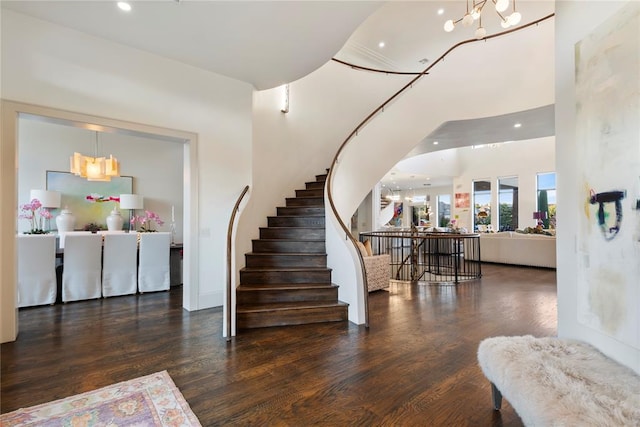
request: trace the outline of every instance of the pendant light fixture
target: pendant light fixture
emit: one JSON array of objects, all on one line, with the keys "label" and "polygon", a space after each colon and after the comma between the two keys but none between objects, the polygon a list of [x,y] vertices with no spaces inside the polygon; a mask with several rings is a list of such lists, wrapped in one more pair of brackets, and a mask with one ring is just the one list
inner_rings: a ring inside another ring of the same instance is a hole
[{"label": "pendant light fixture", "polygon": [[70,160],[70,172],[78,176],[85,178],[89,181],[110,181],[112,177],[119,176],[119,161],[111,155],[107,158],[103,157],[98,157],[98,144],[99,132],[95,131],[95,157],[85,156],[75,151]]},{"label": "pendant light fixture", "polygon": [[515,0],[512,0],[513,9],[511,14],[504,16],[508,8],[510,0],[471,0],[471,8],[470,5],[470,0],[467,0],[467,10],[463,17],[456,20],[448,19],[444,25],[444,31],[449,32],[454,30],[456,24],[460,23],[467,28],[473,25],[474,21],[478,20],[479,24],[475,32],[476,39],[483,39],[486,35],[486,31],[482,24],[482,12],[487,2],[494,4],[496,13],[500,19],[502,28],[506,28],[519,24],[523,16],[516,10]]}]

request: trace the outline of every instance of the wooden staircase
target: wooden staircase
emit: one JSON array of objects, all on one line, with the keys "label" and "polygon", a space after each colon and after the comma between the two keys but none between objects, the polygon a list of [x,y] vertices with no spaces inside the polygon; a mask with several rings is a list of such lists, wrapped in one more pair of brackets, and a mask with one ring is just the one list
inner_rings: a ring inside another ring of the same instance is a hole
[{"label": "wooden staircase", "polygon": [[325,238],[324,186],[327,175],[316,175],[316,181],[306,183],[305,190],[296,190],[296,198],[286,198],[286,207],[277,207],[277,216],[268,218],[268,227],[260,229],[260,239],[252,241],[252,252],[246,254],[246,267],[240,270],[240,283],[236,292],[237,299],[236,316],[238,330],[253,328],[325,322],[346,321],[348,317],[348,304],[338,301],[338,286],[331,283],[331,270],[327,268]]}]

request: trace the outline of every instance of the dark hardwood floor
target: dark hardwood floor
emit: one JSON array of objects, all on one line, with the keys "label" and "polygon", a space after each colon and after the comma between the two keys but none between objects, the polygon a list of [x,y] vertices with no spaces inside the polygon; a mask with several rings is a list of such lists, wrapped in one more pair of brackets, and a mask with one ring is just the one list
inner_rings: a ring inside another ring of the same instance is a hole
[{"label": "dark hardwood floor", "polygon": [[167,292],[113,298],[19,310],[20,334],[16,342],[1,345],[1,368],[0,409],[2,413],[79,393],[166,369],[204,426],[231,425],[278,425],[301,426],[315,425],[474,426],[520,426],[521,422],[506,400],[500,413],[492,410],[489,385],[477,365],[476,352],[479,341],[488,336],[529,334],[544,336],[556,335],[556,270],[483,265],[483,279],[458,285],[393,284],[388,291],[370,293],[370,330],[346,322],[248,330],[229,343],[222,337],[222,310],[218,308],[189,313],[181,308],[181,287]]}]

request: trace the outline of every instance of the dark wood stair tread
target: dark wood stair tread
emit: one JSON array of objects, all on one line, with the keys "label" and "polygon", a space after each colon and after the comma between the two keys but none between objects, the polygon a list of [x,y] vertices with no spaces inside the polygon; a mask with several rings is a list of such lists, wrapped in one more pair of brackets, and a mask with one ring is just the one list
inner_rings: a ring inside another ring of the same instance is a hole
[{"label": "dark wood stair tread", "polygon": [[236,308],[238,313],[246,313],[257,312],[272,311],[295,310],[300,310],[310,308],[337,307],[348,307],[347,303],[339,301],[335,302],[319,301],[302,301],[300,302],[287,302],[263,304],[245,304],[241,307]]},{"label": "dark wood stair tread", "polygon": [[281,272],[322,272],[331,271],[331,268],[321,267],[271,267],[273,268],[267,267],[244,267],[239,271],[257,272],[266,271],[270,272],[274,271]]},{"label": "dark wood stair tread", "polygon": [[338,285],[331,283],[298,283],[294,284],[278,283],[263,284],[265,285],[248,284],[246,285],[240,284],[237,289],[243,291],[266,290],[281,290],[302,289],[336,288]]},{"label": "dark wood stair tread", "polygon": [[253,239],[253,241],[272,242],[281,242],[284,240],[288,242],[306,242],[304,243],[313,242],[325,242],[325,239],[276,239],[270,238],[268,239]]},{"label": "dark wood stair tread", "polygon": [[280,256],[288,256],[286,257],[294,256],[311,257],[326,256],[326,253],[321,253],[299,252],[248,252],[244,255],[261,256],[267,257]]}]

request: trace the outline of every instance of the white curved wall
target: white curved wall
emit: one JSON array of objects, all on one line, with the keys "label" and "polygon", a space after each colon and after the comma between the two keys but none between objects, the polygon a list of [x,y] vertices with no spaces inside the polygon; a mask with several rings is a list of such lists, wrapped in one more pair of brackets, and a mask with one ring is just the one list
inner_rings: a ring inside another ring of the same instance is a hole
[{"label": "white curved wall", "polygon": [[[463,46],[455,51],[419,82],[359,132],[343,153],[335,173],[333,192],[339,214],[345,223],[374,184],[422,138],[444,121],[484,117],[551,104],[554,100],[553,79],[553,24],[547,21],[535,27],[511,34],[507,37]],[[337,264],[333,265],[334,276],[354,279],[354,264],[336,259]],[[468,49],[482,49],[484,63],[469,63],[465,54]],[[535,49],[507,48],[513,44],[521,46],[532,46],[535,39]],[[338,235],[334,238],[327,236],[327,241],[342,242]],[[360,305],[360,301],[347,300],[351,305]],[[367,169],[360,168],[361,164],[367,164]]]}]

